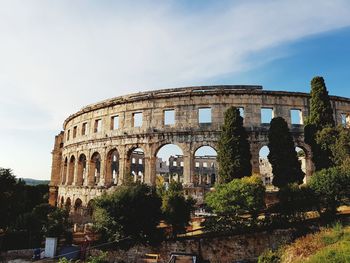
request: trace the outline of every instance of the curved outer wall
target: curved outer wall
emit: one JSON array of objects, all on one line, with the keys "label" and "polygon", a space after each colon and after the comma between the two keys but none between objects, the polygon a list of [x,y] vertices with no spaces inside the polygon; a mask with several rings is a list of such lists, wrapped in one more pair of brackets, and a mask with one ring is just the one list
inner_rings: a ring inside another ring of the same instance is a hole
[{"label": "curved outer wall", "polygon": [[[269,91],[264,91],[261,86],[212,86],[210,87],[196,87],[172,89],[139,93],[115,98],[85,107],[81,110],[67,118],[63,125],[64,131],[56,136],[53,155],[50,196],[50,204],[56,204],[69,198],[73,206],[77,198],[82,199],[82,204],[86,206],[91,199],[121,184],[130,166],[130,153],[137,148],[142,148],[144,152],[144,182],[154,185],[156,176],[156,156],[159,149],[166,144],[176,144],[182,149],[184,165],[184,185],[193,188],[194,154],[197,149],[205,145],[211,146],[215,149],[223,120],[224,112],[228,107],[233,106],[244,108],[244,125],[248,131],[251,146],[253,173],[259,173],[259,150],[267,144],[267,133],[269,125],[261,123],[261,108],[272,108],[274,117],[281,116],[288,122],[296,144],[306,152],[306,160],[307,176],[311,175],[313,168],[309,146],[304,143],[302,124],[291,125],[291,109],[299,109],[303,120],[308,116],[309,108],[309,95],[304,93]],[[342,114],[350,115],[350,100],[345,98],[331,97],[336,123],[341,124]],[[111,174],[110,163],[111,153],[116,150],[118,154],[119,165],[118,170],[118,182],[114,181]],[[198,120],[198,114],[200,108],[211,108],[212,123],[200,124]],[[175,110],[175,125],[164,125],[164,110]],[[93,179],[95,166],[93,160],[97,152],[100,157],[100,169],[98,183]],[[135,113],[142,113],[142,127],[134,127],[133,117]],[[118,128],[113,130],[112,124],[114,115],[119,117]],[[82,163],[79,159],[83,153],[86,158],[86,166],[82,168]],[[100,130],[96,132],[96,120],[100,120]],[[82,169],[84,169],[85,180],[81,179]],[[81,134],[85,124],[85,135]]]}]

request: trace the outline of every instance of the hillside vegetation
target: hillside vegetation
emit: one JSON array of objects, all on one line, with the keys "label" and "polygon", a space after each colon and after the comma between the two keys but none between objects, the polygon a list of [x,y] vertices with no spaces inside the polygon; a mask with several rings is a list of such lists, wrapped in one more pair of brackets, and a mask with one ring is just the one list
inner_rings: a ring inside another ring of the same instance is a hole
[{"label": "hillside vegetation", "polygon": [[281,248],[277,252],[267,251],[259,257],[259,263],[326,263],[350,263],[350,226],[345,227],[338,223],[333,226],[333,227],[321,229],[320,231],[312,234],[309,234],[296,240],[291,244]]}]

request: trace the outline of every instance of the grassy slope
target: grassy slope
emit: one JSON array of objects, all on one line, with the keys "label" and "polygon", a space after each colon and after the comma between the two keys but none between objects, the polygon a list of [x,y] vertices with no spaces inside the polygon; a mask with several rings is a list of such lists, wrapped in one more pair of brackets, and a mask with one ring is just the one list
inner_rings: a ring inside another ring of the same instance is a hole
[{"label": "grassy slope", "polygon": [[310,234],[304,237],[298,239],[293,243],[284,248],[282,252],[282,262],[285,263],[293,262],[318,263],[350,263],[350,226],[343,227],[339,224],[337,224],[331,228],[324,229],[314,234]]}]

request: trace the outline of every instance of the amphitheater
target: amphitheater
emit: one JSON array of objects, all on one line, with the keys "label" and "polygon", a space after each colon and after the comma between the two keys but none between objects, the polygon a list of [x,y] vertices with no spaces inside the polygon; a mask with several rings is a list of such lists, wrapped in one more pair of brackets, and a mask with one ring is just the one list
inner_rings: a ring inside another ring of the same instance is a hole
[{"label": "amphitheater", "polygon": [[[209,146],[215,149],[226,109],[231,106],[240,108],[246,130],[248,131],[251,148],[253,173],[259,173],[259,150],[268,143],[267,135],[270,119],[277,116],[283,117],[288,123],[295,142],[295,146],[301,148],[305,154],[306,179],[311,176],[313,169],[310,147],[304,143],[303,122],[309,111],[309,94],[296,92],[266,91],[260,86],[233,85],[205,86],[168,89],[139,93],[113,98],[87,106],[70,116],[64,121],[63,130],[55,138],[54,148],[52,152],[52,167],[50,189],[50,201],[52,205],[66,206],[76,210],[88,208],[94,198],[107,191],[112,191],[121,184],[131,172],[135,155],[141,154],[142,172],[134,178],[150,185],[156,185],[157,153],[164,145],[175,144],[182,150],[181,163],[183,174],[182,182],[186,193],[200,200],[208,189],[212,186],[213,180],[207,181],[204,185],[195,180],[195,153],[201,146]],[[331,96],[331,100],[336,124],[349,125],[350,99],[346,98]]]}]

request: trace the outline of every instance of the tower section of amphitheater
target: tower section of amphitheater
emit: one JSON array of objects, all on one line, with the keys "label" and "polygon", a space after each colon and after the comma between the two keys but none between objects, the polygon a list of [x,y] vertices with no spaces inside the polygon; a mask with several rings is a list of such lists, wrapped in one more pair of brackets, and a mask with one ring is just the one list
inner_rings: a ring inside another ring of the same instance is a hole
[{"label": "tower section of amphitheater", "polygon": [[[263,90],[261,86],[206,86],[168,89],[139,93],[113,98],[94,104],[85,107],[65,120],[62,132],[56,136],[54,148],[52,154],[52,168],[50,190],[50,204],[87,206],[92,199],[106,191],[111,191],[123,183],[131,172],[134,149],[142,149],[143,153],[142,159],[143,173],[139,180],[154,186],[156,182],[156,173],[157,153],[162,146],[169,144],[175,144],[182,150],[183,182],[186,189],[200,190],[194,179],[196,166],[195,159],[195,153],[201,146],[209,146],[215,149],[220,133],[220,129],[223,123],[225,110],[231,106],[240,108],[244,122],[244,126],[248,132],[251,148],[253,173],[260,173],[259,166],[259,152],[262,147],[267,145],[268,141],[267,135],[269,127],[269,121],[263,113],[268,111],[271,118],[279,116],[284,118],[288,123],[295,142],[295,146],[304,150],[305,156],[306,177],[310,176],[313,170],[310,147],[304,142],[304,121],[309,112],[309,94],[293,92],[271,91]],[[336,124],[349,125],[350,99],[331,96],[331,100]],[[167,120],[167,113],[174,117],[172,121]],[[297,123],[293,119],[293,115],[298,114]]]}]

